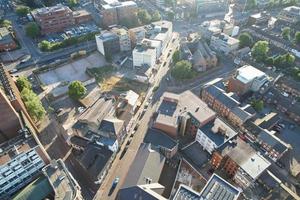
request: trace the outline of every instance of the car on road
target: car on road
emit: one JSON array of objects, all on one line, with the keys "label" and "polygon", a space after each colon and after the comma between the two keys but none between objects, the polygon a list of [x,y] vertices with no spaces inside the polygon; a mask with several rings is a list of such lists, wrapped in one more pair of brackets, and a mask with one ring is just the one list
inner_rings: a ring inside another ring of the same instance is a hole
[{"label": "car on road", "polygon": [[16,73],[18,70],[19,69],[13,69],[8,72],[11,74]]},{"label": "car on road", "polygon": [[136,124],[135,128],[134,126],[134,131],[136,131],[138,129],[139,125],[140,124]]},{"label": "car on road", "polygon": [[117,185],[119,181],[119,177],[116,177],[113,182],[112,184],[112,188],[115,188]]},{"label": "car on road", "polygon": [[129,138],[126,144],[126,146],[130,145],[130,144],[132,140],[132,138]]},{"label": "car on road", "polygon": [[128,146],[125,146],[124,150],[122,151],[120,156],[119,159],[120,160],[123,158],[128,149]]}]

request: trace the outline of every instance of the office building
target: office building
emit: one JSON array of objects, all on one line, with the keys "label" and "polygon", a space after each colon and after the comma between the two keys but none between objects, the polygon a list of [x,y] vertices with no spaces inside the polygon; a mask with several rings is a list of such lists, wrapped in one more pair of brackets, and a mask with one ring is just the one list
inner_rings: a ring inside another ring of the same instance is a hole
[{"label": "office building", "polygon": [[263,86],[265,84],[269,82],[269,77],[263,72],[250,65],[246,65],[242,67],[237,69],[235,73],[229,80],[228,85],[228,89],[230,92],[234,92],[239,95],[242,95],[249,91],[256,92],[260,90]]},{"label": "office building", "polygon": [[105,30],[104,32],[103,30],[100,34],[95,36],[96,39],[97,49],[101,54],[107,58],[109,57],[111,58],[113,54],[114,54],[120,51],[120,40],[118,36],[114,33]]},{"label": "office building", "polygon": [[37,24],[40,26],[42,35],[43,34],[53,33],[57,32],[62,31],[66,28],[74,25],[75,23],[73,15],[73,11],[68,7],[61,4],[57,4],[56,6],[39,8],[31,12],[32,15]]}]

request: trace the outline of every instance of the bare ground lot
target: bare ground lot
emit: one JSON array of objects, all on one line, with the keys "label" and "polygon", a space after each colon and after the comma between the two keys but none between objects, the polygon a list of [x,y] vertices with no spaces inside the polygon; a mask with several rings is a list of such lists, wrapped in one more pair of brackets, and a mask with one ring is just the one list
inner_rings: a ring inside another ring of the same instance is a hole
[{"label": "bare ground lot", "polygon": [[101,67],[105,65],[106,64],[105,59],[104,57],[97,52],[94,53],[86,57],[67,64],[61,66],[52,70],[51,70],[37,74],[37,76],[41,83],[45,86],[45,90],[49,93],[53,93],[55,97],[57,94],[62,94],[66,92],[68,83],[77,80],[84,82],[89,80],[93,77],[91,77],[86,73],[86,69],[89,68]]}]

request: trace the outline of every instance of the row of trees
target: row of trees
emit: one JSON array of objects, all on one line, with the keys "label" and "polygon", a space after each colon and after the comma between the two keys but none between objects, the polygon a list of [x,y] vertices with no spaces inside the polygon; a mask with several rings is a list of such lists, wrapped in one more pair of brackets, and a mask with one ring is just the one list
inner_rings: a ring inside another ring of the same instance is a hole
[{"label": "row of trees", "polygon": [[152,22],[161,20],[161,16],[159,12],[157,11],[155,11],[151,16],[148,11],[144,9],[140,9],[137,14],[138,19],[140,23],[141,24],[146,25],[144,24],[148,24]]},{"label": "row of trees", "polygon": [[279,55],[275,57],[268,57],[269,47],[269,43],[266,41],[259,41],[255,43],[252,49],[252,57],[258,61],[259,62],[263,62],[268,65],[273,65],[277,67],[283,68],[284,67],[292,67],[295,62],[295,56],[289,53],[283,54],[284,55]]},{"label": "row of trees", "polygon": [[18,88],[21,93],[21,97],[29,114],[34,121],[38,121],[42,119],[45,116],[46,112],[39,98],[32,90],[32,86],[31,84],[26,77],[22,76],[17,79],[16,84]]},{"label": "row of trees", "polygon": [[283,39],[288,40],[289,40],[289,41],[293,39],[293,41],[296,43],[294,44],[300,45],[300,32],[298,31],[295,33],[293,38],[292,39],[291,33],[291,29],[290,27],[286,27],[282,29],[281,37],[282,35]]}]

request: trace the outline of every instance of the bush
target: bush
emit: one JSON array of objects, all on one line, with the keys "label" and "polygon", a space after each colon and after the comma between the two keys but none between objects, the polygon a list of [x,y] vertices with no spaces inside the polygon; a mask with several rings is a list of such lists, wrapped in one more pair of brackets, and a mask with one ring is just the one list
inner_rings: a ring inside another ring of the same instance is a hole
[{"label": "bush", "polygon": [[254,108],[256,111],[262,111],[264,107],[264,102],[261,100],[253,100],[251,104]]},{"label": "bush", "polygon": [[25,29],[27,37],[28,36],[32,38],[35,38],[40,35],[40,30],[37,24],[38,23],[33,22],[29,22],[26,26]]},{"label": "bush", "polygon": [[78,99],[82,98],[85,94],[86,93],[86,89],[82,82],[78,81],[73,81],[68,87],[68,93],[70,97],[74,99]]},{"label": "bush", "polygon": [[250,47],[252,46],[254,40],[253,40],[252,36],[248,33],[242,33],[239,37],[239,46],[240,48],[247,47],[247,46]]},{"label": "bush", "polygon": [[20,16],[25,16],[30,12],[30,8],[27,6],[18,6],[16,9],[16,13]]},{"label": "bush", "polygon": [[31,84],[27,78],[28,77],[22,76],[21,76],[17,79],[16,84],[18,88],[20,92],[21,91],[25,88],[29,89],[30,90],[32,89],[32,85]]}]

